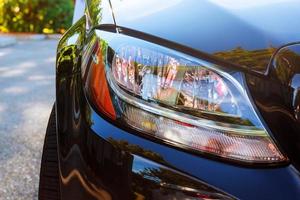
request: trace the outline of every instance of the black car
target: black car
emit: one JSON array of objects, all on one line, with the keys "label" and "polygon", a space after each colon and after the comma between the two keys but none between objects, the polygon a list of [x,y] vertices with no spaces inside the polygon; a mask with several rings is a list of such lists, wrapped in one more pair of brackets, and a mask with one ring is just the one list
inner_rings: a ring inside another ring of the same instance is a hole
[{"label": "black car", "polygon": [[167,1],[151,0],[86,0],[86,8],[84,16],[64,34],[57,47],[56,74],[56,100],[49,121],[42,158],[39,193],[39,199],[62,199],[145,200],[150,199],[165,200],[232,199],[300,199],[300,2],[296,0],[263,0],[243,1],[217,0],[171,0]]}]

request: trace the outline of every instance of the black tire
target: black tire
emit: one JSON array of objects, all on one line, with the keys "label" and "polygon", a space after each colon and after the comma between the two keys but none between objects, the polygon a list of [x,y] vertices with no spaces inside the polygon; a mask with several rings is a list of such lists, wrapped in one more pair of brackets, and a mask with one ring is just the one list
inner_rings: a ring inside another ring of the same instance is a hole
[{"label": "black tire", "polygon": [[38,196],[40,200],[59,200],[60,198],[59,174],[58,160],[57,143],[56,124],[56,120],[55,107],[53,107],[52,110],[48,123],[44,144],[42,157],[41,164],[40,173],[39,192]]}]

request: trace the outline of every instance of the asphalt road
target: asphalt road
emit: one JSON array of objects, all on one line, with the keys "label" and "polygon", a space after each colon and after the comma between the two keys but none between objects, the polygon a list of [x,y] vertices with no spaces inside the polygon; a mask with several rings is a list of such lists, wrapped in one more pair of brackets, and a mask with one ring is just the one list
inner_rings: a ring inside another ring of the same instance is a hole
[{"label": "asphalt road", "polygon": [[48,119],[55,97],[55,55],[57,40],[44,40],[40,41],[20,41],[14,46],[4,48],[0,48],[0,200],[13,199],[37,199],[39,178],[40,162],[42,151],[44,137]]}]

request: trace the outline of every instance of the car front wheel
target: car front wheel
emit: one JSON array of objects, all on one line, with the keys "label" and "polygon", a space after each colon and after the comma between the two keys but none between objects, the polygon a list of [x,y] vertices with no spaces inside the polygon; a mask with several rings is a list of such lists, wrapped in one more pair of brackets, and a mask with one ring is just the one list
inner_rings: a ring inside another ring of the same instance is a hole
[{"label": "car front wheel", "polygon": [[46,133],[44,144],[40,171],[39,194],[39,199],[42,200],[59,200],[60,198],[59,175],[58,160],[57,143],[56,124],[56,120],[55,107],[53,106],[47,128]]}]

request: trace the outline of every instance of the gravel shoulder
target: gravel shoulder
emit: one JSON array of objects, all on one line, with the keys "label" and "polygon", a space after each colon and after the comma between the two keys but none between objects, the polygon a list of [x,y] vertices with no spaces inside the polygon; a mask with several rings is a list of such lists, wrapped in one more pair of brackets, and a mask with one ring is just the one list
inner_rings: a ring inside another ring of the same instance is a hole
[{"label": "gravel shoulder", "polygon": [[17,41],[16,45],[0,48],[0,181],[0,199],[37,199],[37,195],[39,178],[40,162],[42,151],[44,137],[48,120],[55,97],[55,55],[58,39],[47,39],[38,41],[32,40]]}]

